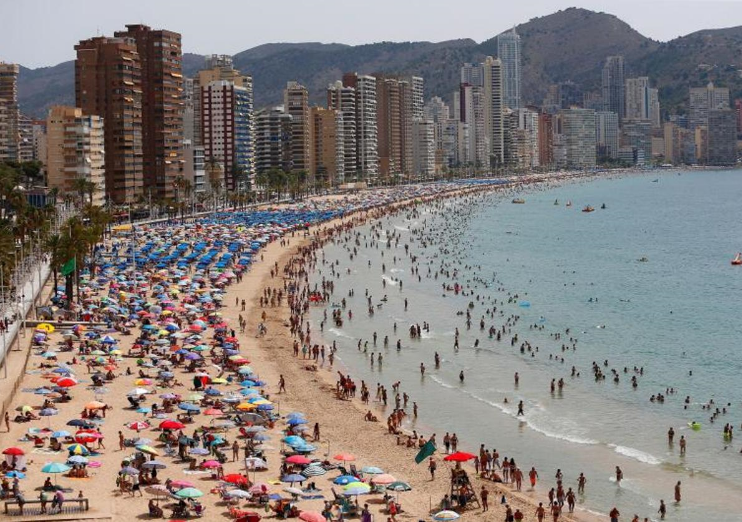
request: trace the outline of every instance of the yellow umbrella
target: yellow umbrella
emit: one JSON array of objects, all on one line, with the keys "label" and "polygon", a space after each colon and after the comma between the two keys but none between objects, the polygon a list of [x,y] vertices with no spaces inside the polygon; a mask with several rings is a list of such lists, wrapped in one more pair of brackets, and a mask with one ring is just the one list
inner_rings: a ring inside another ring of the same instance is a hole
[{"label": "yellow umbrella", "polygon": [[37,329],[40,330],[46,331],[48,333],[52,333],[56,330],[55,329],[53,325],[46,323],[42,323],[37,326]]},{"label": "yellow umbrella", "polygon": [[211,380],[212,385],[213,384],[226,384],[228,381],[226,379],[222,378],[215,378]]},{"label": "yellow umbrella", "polygon": [[273,403],[272,402],[265,399],[259,399],[257,400],[252,402],[252,404],[257,406],[262,405],[270,405]]},{"label": "yellow umbrella", "polygon": [[236,406],[236,409],[243,411],[247,411],[252,410],[257,408],[258,406],[257,404],[249,403],[244,402],[246,403],[241,403]]}]

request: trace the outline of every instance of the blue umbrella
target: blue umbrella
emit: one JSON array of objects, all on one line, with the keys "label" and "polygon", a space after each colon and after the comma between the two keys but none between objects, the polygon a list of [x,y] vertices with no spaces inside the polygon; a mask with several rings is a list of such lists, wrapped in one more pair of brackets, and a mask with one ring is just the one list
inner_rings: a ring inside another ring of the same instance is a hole
[{"label": "blue umbrella", "polygon": [[260,441],[266,441],[270,440],[270,437],[264,434],[260,433],[253,437],[253,440]]},{"label": "blue umbrella", "polygon": [[282,441],[291,446],[299,446],[307,443],[306,442],[303,438],[293,435],[292,436],[288,436],[283,439],[284,440]]},{"label": "blue umbrella", "polygon": [[70,436],[70,432],[65,430],[59,430],[52,433],[52,436],[56,438],[64,438]]},{"label": "blue umbrella", "polygon": [[360,480],[356,477],[349,475],[342,475],[333,480],[333,483],[339,485],[345,485],[350,484],[350,483],[359,481]]},{"label": "blue umbrella", "polygon": [[283,482],[287,482],[291,483],[298,482],[302,482],[308,479],[304,476],[299,474],[290,474],[282,477],[281,480]]},{"label": "blue umbrella", "polygon": [[181,409],[190,412],[200,412],[200,409],[196,406],[189,403],[181,403],[177,406]]},{"label": "blue umbrella", "polygon": [[257,409],[260,411],[269,411],[274,409],[274,406],[270,404],[260,404]]},{"label": "blue umbrella", "polygon": [[88,459],[86,457],[79,455],[75,455],[68,458],[67,462],[75,464],[86,464],[88,463]]},{"label": "blue umbrella", "polygon": [[22,479],[27,478],[25,474],[21,472],[16,470],[14,470],[7,472],[4,477],[11,478],[15,478]]},{"label": "blue umbrella", "polygon": [[306,420],[297,418],[293,418],[288,420],[287,424],[291,425],[289,426],[294,426],[302,424],[306,424],[307,422]]},{"label": "blue umbrella", "polygon": [[95,427],[95,424],[89,421],[83,420],[85,419],[73,419],[68,422],[67,423],[68,426],[74,426],[78,427],[91,428]]},{"label": "blue umbrella", "polygon": [[42,409],[39,413],[40,416],[51,416],[56,415],[60,412],[56,409],[52,408],[44,408],[46,409]]},{"label": "blue umbrella", "polygon": [[287,415],[286,418],[290,420],[293,419],[303,419],[305,418],[305,414],[298,412],[292,412]]},{"label": "blue umbrella", "polygon": [[41,470],[43,473],[52,474],[64,473],[70,470],[69,466],[63,463],[52,462],[43,466]]}]

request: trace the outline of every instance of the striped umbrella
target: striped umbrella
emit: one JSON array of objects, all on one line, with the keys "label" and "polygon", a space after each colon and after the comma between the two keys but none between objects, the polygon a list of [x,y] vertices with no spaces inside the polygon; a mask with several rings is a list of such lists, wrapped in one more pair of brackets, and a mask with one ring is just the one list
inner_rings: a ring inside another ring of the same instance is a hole
[{"label": "striped umbrella", "polygon": [[325,469],[318,465],[309,465],[305,469],[301,471],[301,474],[307,477],[312,477],[325,475],[327,472]]}]

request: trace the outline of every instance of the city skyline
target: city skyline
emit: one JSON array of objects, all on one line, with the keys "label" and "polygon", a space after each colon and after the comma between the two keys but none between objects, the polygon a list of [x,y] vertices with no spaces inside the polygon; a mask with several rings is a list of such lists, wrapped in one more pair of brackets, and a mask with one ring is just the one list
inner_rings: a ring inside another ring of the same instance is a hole
[{"label": "city skyline", "polygon": [[[581,1],[541,0],[514,6],[482,6],[473,0],[463,0],[452,15],[443,2],[409,2],[402,5],[382,0],[361,26],[343,18],[344,14],[352,16],[352,10],[334,10],[338,0],[329,0],[318,5],[291,2],[292,18],[283,17],[280,28],[272,24],[253,24],[246,32],[243,15],[249,20],[256,6],[248,2],[241,6],[229,5],[235,16],[224,18],[216,7],[227,0],[214,0],[210,9],[191,17],[192,10],[182,8],[185,3],[163,0],[155,3],[133,0],[125,11],[111,9],[107,2],[91,2],[77,0],[61,3],[44,0],[10,3],[4,9],[10,20],[24,21],[33,16],[37,34],[44,37],[28,38],[28,23],[11,23],[0,35],[0,59],[33,68],[53,65],[75,58],[70,49],[73,44],[94,34],[109,35],[126,23],[139,22],[154,27],[176,27],[183,36],[184,52],[202,54],[232,54],[267,43],[315,41],[353,45],[385,41],[439,41],[470,38],[480,43],[528,20],[571,7],[580,7],[615,15],[642,34],[656,40],[665,41],[700,30],[742,25],[742,17],[735,3],[713,0],[639,2],[634,0],[615,2],[596,0]],[[272,18],[286,12],[287,1],[279,5],[260,5],[260,18]],[[394,7],[394,20],[403,21],[413,16],[424,23],[411,24],[391,23],[384,6]],[[470,17],[471,9],[475,9],[484,16]],[[319,23],[329,19],[338,20],[336,24]],[[83,8],[87,17],[76,16]],[[51,40],[62,44],[49,46]],[[682,6],[678,13],[672,6]],[[317,23],[305,23],[315,19]]]}]

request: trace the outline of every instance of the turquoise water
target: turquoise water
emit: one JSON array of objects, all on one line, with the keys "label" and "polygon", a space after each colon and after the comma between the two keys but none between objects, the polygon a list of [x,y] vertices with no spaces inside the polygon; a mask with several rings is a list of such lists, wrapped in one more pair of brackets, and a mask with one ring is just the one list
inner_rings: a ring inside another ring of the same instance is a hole
[{"label": "turquoise water", "polygon": [[[654,516],[661,498],[667,502],[669,519],[698,521],[710,515],[718,520],[742,520],[742,390],[741,315],[742,267],[730,266],[730,260],[742,247],[739,219],[742,196],[742,171],[676,172],[576,183],[521,192],[525,205],[510,204],[513,194],[486,197],[476,204],[453,201],[444,209],[427,208],[423,215],[399,215],[382,221],[384,230],[400,235],[399,247],[371,237],[369,226],[361,228],[359,255],[351,262],[344,243],[325,248],[326,260],[340,259],[341,278],[336,278],[335,302],[345,296],[355,316],[340,329],[325,327],[324,342],[338,341],[340,359],[355,378],[389,385],[398,380],[420,407],[419,425],[439,432],[456,432],[467,448],[474,451],[482,443],[517,461],[522,468],[538,467],[543,483],[539,498],[553,485],[556,468],[563,470],[566,485],[576,489],[576,476],[583,471],[588,479],[587,494],[579,499],[582,508],[605,513],[615,504],[624,515]],[[442,266],[448,270],[459,269],[458,282],[469,285],[481,299],[497,299],[498,315],[484,321],[499,328],[512,313],[521,316],[510,332],[520,339],[513,347],[507,334],[498,342],[479,329],[479,319],[493,303],[442,291],[441,284],[453,277],[431,277]],[[410,323],[432,323],[422,340],[411,340],[407,334]],[[385,293],[389,298],[371,318],[366,313],[366,288],[376,304]],[[701,407],[710,400],[729,410],[710,424],[711,413]],[[421,281],[410,273],[412,264],[403,251],[406,242],[417,259]],[[739,432],[735,442],[724,442],[721,429],[730,422]],[[673,486],[679,479],[683,484],[683,502],[673,504]],[[670,387],[677,389],[661,404],[648,399]],[[608,378],[596,383],[590,368],[596,361]],[[384,367],[369,365],[370,352],[384,353]],[[550,380],[564,378],[564,391],[551,394]],[[616,465],[622,468],[625,478],[619,487],[611,479]],[[682,434],[688,439],[688,455],[679,456],[678,440]],[[532,357],[517,348],[526,340],[539,351]],[[471,330],[460,314],[473,301]],[[676,430],[675,447],[668,447],[666,433],[670,425]],[[630,381],[634,366],[644,368],[634,389]],[[577,339],[576,350],[560,350],[571,336]],[[453,350],[454,329],[460,329],[460,350]],[[433,354],[437,350],[443,359],[440,369],[434,369]],[[518,400],[524,401],[526,415],[516,418]],[[700,432],[687,429],[693,419],[703,424]],[[358,339],[369,342],[367,353],[357,350]],[[382,262],[386,263],[387,288],[383,288]],[[588,203],[597,209],[590,214],[579,211]],[[381,347],[384,334],[390,337],[390,349]],[[421,361],[428,367],[424,378],[418,372]],[[379,333],[378,346],[372,347],[372,332]],[[620,382],[614,383],[610,369],[617,369]],[[402,278],[405,287],[401,290],[391,278]],[[314,309],[315,324],[321,320],[321,310]],[[520,373],[519,387],[514,386],[514,372]],[[403,350],[395,350],[396,339],[402,339]],[[467,378],[460,384],[458,376],[463,369]],[[355,288],[355,297],[347,298],[348,289]],[[520,297],[512,303],[506,303],[513,293]],[[572,365],[581,376],[571,377]],[[561,331],[560,341],[549,335]],[[326,269],[314,279],[330,275]]]}]

